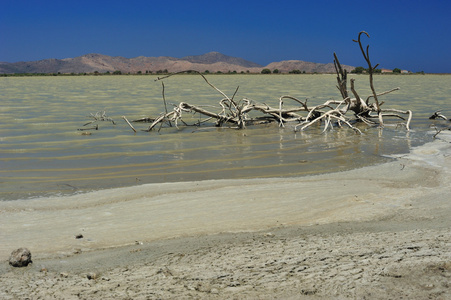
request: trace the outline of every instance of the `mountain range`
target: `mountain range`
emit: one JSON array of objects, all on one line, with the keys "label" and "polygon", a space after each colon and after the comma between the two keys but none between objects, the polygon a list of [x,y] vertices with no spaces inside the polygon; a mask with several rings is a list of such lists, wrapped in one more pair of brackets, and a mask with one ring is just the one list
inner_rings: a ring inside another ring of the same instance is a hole
[{"label": "mountain range", "polygon": [[[277,62],[273,62],[265,66],[240,58],[225,55],[218,52],[210,52],[202,55],[187,56],[182,58],[177,58],[165,56],[157,57],[147,57],[141,56],[133,58],[127,58],[118,56],[114,57],[100,54],[88,54],[74,58],[58,59],[46,59],[37,61],[19,62],[10,63],[6,62],[0,62],[0,74],[21,73],[92,73],[97,72],[102,73],[119,71],[132,74],[140,72],[145,73],[151,72],[155,73],[159,71],[176,72],[188,70],[193,70],[201,72],[207,71],[211,73],[221,72],[224,73],[232,72],[259,73],[266,68],[272,71],[276,69],[281,73],[286,73],[296,70],[308,73],[335,73],[334,63],[325,64],[293,60],[289,60]],[[342,65],[343,68],[349,71],[355,69],[352,66]]]}]

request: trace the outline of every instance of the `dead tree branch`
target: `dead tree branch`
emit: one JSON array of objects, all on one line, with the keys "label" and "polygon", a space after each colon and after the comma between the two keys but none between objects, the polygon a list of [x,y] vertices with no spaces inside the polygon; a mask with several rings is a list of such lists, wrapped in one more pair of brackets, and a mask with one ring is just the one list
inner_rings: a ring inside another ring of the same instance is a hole
[{"label": "dead tree branch", "polygon": [[122,116],[122,117],[133,131],[136,133],[137,131],[136,130],[128,120],[125,116]]},{"label": "dead tree branch", "polygon": [[366,52],[363,48],[361,40],[361,35],[364,34],[369,38],[370,38],[369,34],[365,31],[361,31],[358,36],[358,40],[353,40],[353,41],[358,43],[363,56],[368,65],[368,71],[369,75],[370,87],[372,91],[375,102],[376,108],[379,118],[380,126],[383,126],[383,122],[382,115],[380,111],[380,107],[377,95],[375,91],[374,85],[373,82],[373,75],[374,71],[377,67],[379,64],[373,67],[370,60],[369,55],[369,45],[367,45],[366,50]]},{"label": "dead tree branch", "polygon": [[436,111],[428,118],[432,120],[438,119],[442,119],[446,121],[448,120],[448,118],[442,114],[441,115],[441,111]]},{"label": "dead tree branch", "polygon": [[341,65],[335,52],[334,53],[334,64],[337,75],[337,81],[338,85],[337,87],[339,90],[341,94],[343,99],[347,98],[348,97],[348,93],[346,85],[347,85],[347,71],[341,67]]},{"label": "dead tree branch", "polygon": [[[235,100],[239,89],[238,85],[231,98],[210,82],[202,73],[192,70],[174,73],[163,77],[158,77],[155,81],[162,81],[162,93],[164,108],[164,112],[155,118],[143,118],[131,122],[151,122],[150,126],[145,131],[150,132],[158,126],[160,131],[167,123],[171,128],[173,123],[177,129],[179,124],[186,126],[199,126],[213,119],[217,127],[227,126],[231,128],[243,129],[250,125],[272,122],[277,122],[280,127],[284,127],[289,123],[293,124],[294,130],[305,130],[315,124],[324,123],[323,131],[332,130],[336,127],[343,127],[343,123],[360,135],[362,131],[357,127],[363,125],[384,127],[384,118],[394,118],[402,120],[405,127],[409,131],[413,113],[409,110],[390,109],[392,108],[381,109],[384,102],[380,102],[379,97],[400,89],[396,88],[380,93],[376,93],[373,80],[373,73],[377,66],[372,66],[369,55],[369,45],[364,48],[361,39],[362,34],[369,36],[368,32],[360,31],[357,42],[368,67],[370,89],[372,93],[364,100],[357,91],[355,79],[350,79],[350,91],[348,91],[348,72],[340,63],[338,57],[334,52],[334,65],[336,73],[337,87],[341,96],[341,100],[329,100],[321,104],[311,106],[307,106],[307,100],[303,101],[289,95],[283,95],[278,100],[278,105],[271,106],[267,104],[244,98],[240,100]],[[165,85],[163,80],[181,73],[195,73],[201,76],[208,85],[222,96],[216,106],[201,106],[188,103],[183,101],[173,107],[172,111],[168,110],[165,93]],[[191,116],[196,114],[207,117],[204,121],[200,120],[192,125],[188,125],[183,118],[187,115]],[[85,125],[98,121],[114,121],[103,112],[90,115],[93,120]],[[431,118],[446,118],[437,111]],[[136,133],[136,130],[124,115],[122,117]]]}]

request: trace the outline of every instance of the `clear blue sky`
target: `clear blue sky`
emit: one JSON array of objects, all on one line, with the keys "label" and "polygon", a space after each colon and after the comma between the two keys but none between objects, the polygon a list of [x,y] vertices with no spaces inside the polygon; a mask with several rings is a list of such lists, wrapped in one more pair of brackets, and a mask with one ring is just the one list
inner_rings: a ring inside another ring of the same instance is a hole
[{"label": "clear blue sky", "polygon": [[275,0],[221,0],[188,0],[128,1],[64,0],[53,1],[45,0],[0,0],[0,61],[12,62],[74,57],[90,53],[97,53],[130,58],[140,56],[167,56],[180,57],[217,51],[227,55],[239,57],[265,65],[271,62],[292,59],[323,63],[333,62],[333,52],[337,53],[342,64],[357,66],[366,66],[356,43],[352,42],[363,29],[370,34],[370,39],[364,38],[365,43],[370,43],[370,54],[373,64],[379,63],[381,68],[395,68],[438,73],[451,73],[451,0],[381,0],[377,1]]}]

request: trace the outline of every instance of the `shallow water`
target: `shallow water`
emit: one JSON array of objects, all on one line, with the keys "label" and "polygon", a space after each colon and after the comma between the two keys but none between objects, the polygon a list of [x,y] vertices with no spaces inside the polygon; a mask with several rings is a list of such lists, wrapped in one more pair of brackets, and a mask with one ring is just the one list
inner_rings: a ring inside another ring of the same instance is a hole
[{"label": "shallow water", "polygon": [[[322,127],[312,127],[303,132],[294,133],[292,124],[280,129],[276,124],[249,127],[244,130],[238,130],[205,126],[198,129],[194,127],[166,128],[148,133],[143,131],[149,124],[134,123],[138,133],[134,133],[120,117],[125,116],[130,120],[146,117],[155,117],[164,111],[161,82],[154,82],[155,76],[112,76],[0,78],[1,103],[0,110],[0,200],[9,200],[47,195],[71,194],[93,190],[149,183],[218,179],[298,176],[345,170],[383,162],[388,159],[384,155],[408,152],[410,148],[431,140],[429,116],[436,110],[442,109],[444,114],[449,114],[449,98],[451,94],[451,76],[429,75],[409,76],[375,76],[375,85],[378,92],[400,87],[399,91],[381,97],[387,107],[413,110],[414,116],[410,132],[388,125],[382,130],[361,126],[364,135],[358,135],[346,128],[321,133]],[[290,95],[299,99],[308,99],[309,105],[320,104],[327,100],[340,98],[333,75],[209,75],[208,80],[230,97],[240,87],[235,99],[248,98],[277,107],[279,96]],[[188,102],[192,104],[216,106],[222,96],[206,84],[201,76],[173,76],[165,80],[165,96],[168,103]],[[90,131],[92,135],[83,135],[77,130],[90,121],[89,114],[103,111],[116,122],[116,126],[107,121],[97,122],[99,130]],[[356,88],[362,97],[370,94],[367,75],[357,75]],[[213,112],[221,109],[209,107]]]}]

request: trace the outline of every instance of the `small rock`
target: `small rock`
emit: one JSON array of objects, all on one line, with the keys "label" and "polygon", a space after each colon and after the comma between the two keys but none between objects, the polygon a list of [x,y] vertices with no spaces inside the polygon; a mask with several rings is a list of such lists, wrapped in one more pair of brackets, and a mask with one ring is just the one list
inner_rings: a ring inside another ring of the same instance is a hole
[{"label": "small rock", "polygon": [[96,280],[98,278],[98,274],[97,274],[93,272],[87,274],[87,278],[90,280]]},{"label": "small rock", "polygon": [[66,278],[70,275],[69,274],[65,272],[61,272],[60,275],[61,277]]},{"label": "small rock", "polygon": [[9,260],[9,264],[14,267],[24,267],[28,266],[28,264],[32,263],[31,256],[31,252],[26,248],[21,248],[14,250],[11,254]]},{"label": "small rock", "polygon": [[424,288],[422,289],[430,290],[434,288],[435,287],[434,284],[430,283],[426,284],[424,284],[420,285]]},{"label": "small rock", "polygon": [[79,239],[83,238],[83,235],[82,234],[79,234],[75,235],[76,240],[77,239]]}]

